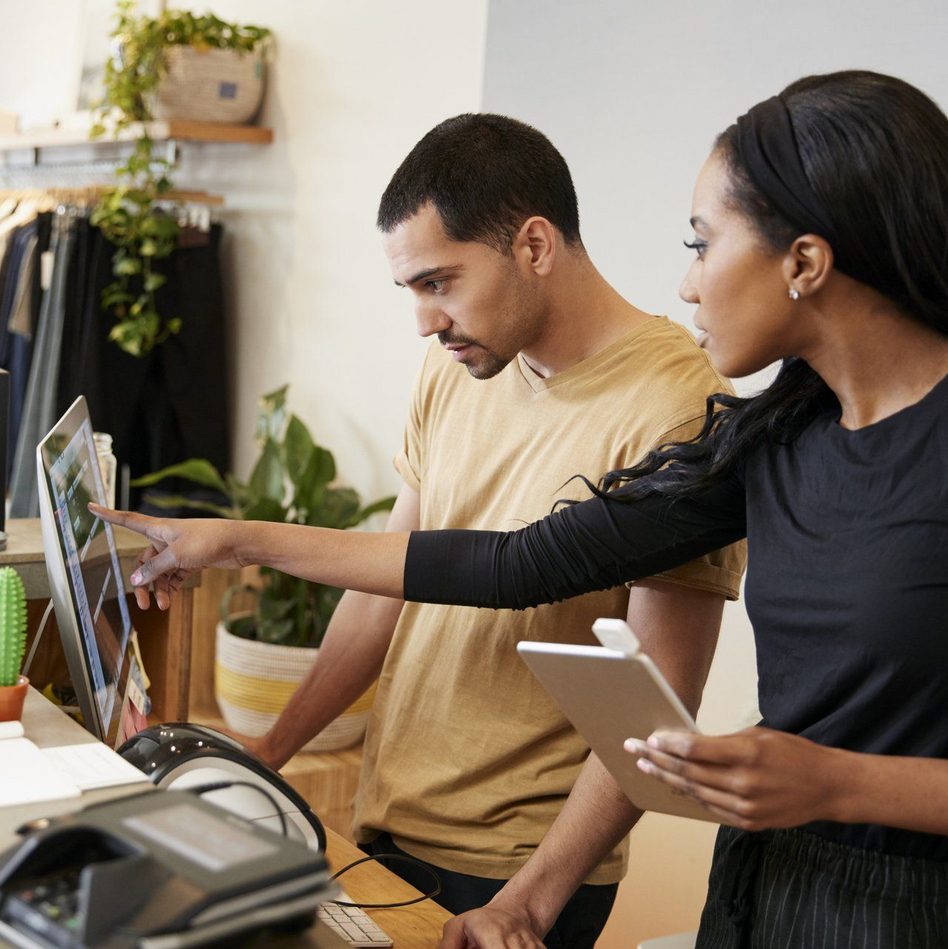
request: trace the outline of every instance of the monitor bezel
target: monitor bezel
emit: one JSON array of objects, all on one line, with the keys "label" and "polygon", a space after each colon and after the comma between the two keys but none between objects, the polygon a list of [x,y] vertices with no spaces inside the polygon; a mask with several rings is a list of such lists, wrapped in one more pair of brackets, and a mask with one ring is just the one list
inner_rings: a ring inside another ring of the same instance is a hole
[{"label": "monitor bezel", "polygon": [[[96,700],[95,686],[90,673],[91,660],[86,655],[85,641],[70,582],[68,568],[55,520],[55,503],[43,451],[51,438],[67,434],[70,441],[79,431],[84,421],[88,421],[91,429],[91,420],[85,398],[80,395],[62,417],[38,445],[36,451],[38,488],[42,537],[50,591],[67,665],[82,718],[87,730],[100,741],[107,741],[110,725],[115,716],[115,709],[109,721],[103,723]],[[96,479],[97,502],[106,505],[98,479]],[[122,597],[126,593],[124,579],[121,575],[116,578]],[[111,540],[110,546],[114,546],[114,537],[106,524],[107,533]],[[116,688],[120,689],[124,668],[120,672]]]}]

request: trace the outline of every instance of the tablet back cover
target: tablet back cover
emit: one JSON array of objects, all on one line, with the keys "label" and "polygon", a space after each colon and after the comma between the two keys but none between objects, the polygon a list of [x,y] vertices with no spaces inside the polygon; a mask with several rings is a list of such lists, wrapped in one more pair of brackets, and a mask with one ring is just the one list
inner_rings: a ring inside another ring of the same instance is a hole
[{"label": "tablet back cover", "polygon": [[663,690],[661,679],[648,659],[597,647],[528,642],[518,644],[518,652],[633,803],[641,809],[714,822],[719,822],[710,812],[656,779],[641,772],[636,765],[638,757],[624,750],[623,744],[630,737],[646,740],[656,729],[663,728],[694,731],[695,727],[683,707]]}]

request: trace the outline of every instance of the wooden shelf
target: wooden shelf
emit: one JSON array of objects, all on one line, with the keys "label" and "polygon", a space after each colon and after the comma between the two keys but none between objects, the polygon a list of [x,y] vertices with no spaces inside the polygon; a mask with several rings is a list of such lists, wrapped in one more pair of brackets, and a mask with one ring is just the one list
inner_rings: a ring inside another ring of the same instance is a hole
[{"label": "wooden shelf", "polygon": [[147,123],[138,123],[122,130],[116,139],[110,133],[96,139],[89,139],[88,128],[60,128],[38,129],[12,135],[0,135],[0,151],[10,151],[41,148],[86,146],[136,140],[145,130],[154,141],[170,141],[203,143],[270,144],[273,140],[273,130],[265,127],[242,125],[172,121],[156,121]]}]

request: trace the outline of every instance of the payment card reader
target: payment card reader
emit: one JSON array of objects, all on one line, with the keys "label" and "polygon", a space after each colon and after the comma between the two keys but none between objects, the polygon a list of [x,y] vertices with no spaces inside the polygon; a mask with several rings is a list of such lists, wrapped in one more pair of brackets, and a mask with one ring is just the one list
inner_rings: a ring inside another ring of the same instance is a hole
[{"label": "payment card reader", "polygon": [[0,937],[20,946],[62,949],[180,949],[221,941],[230,942],[238,934],[274,926],[283,929],[302,929],[313,923],[317,906],[334,894],[324,856],[300,842],[255,824],[186,792],[151,791],[90,807],[35,831],[18,845],[0,856]]}]

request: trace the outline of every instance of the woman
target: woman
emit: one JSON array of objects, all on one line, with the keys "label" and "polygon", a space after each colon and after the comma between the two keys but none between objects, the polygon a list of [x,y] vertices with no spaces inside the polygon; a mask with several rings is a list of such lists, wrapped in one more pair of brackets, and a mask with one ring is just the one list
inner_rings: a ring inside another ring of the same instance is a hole
[{"label": "woman", "polygon": [[753,109],[721,135],[696,184],[693,213],[696,256],[680,292],[696,309],[700,342],[722,375],[746,376],[781,358],[783,367],[773,385],[752,399],[718,397],[701,436],[692,444],[666,446],[631,470],[610,473],[597,495],[519,531],[357,535],[267,524],[157,520],[96,509],[103,517],[143,531],[153,543],[132,579],[146,605],[144,584],[157,578],[156,596],[163,607],[188,571],[210,565],[261,563],[324,582],[407,599],[519,609],[653,574],[748,536],[747,602],[757,641],[762,727],[719,738],[663,734],[629,746],[644,770],[698,800],[722,821],[698,944],[703,949],[736,946],[948,946],[948,694],[944,619],[948,611],[948,120],[925,95],[900,80],[861,71],[805,78]]}]

